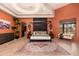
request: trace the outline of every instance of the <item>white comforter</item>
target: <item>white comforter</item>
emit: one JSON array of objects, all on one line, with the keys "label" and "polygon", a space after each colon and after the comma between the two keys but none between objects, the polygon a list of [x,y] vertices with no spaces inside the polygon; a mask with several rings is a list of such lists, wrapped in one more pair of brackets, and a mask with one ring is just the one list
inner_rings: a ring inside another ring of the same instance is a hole
[{"label": "white comforter", "polygon": [[30,37],[30,40],[50,40],[52,38],[48,35],[34,35]]}]

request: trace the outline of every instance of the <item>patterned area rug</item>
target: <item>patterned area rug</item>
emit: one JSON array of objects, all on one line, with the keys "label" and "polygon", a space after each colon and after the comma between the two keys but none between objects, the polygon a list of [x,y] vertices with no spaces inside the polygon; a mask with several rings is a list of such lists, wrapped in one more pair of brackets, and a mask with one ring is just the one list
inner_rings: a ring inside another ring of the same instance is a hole
[{"label": "patterned area rug", "polygon": [[51,56],[55,55],[53,56],[60,55],[70,55],[67,51],[55,43],[49,42],[33,42],[26,44],[26,45],[17,51],[16,55],[40,55],[38,56],[47,55]]}]

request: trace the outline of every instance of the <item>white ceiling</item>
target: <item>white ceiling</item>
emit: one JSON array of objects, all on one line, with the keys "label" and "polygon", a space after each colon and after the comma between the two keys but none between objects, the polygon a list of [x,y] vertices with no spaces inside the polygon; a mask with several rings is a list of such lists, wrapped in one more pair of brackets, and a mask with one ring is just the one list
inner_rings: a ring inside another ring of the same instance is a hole
[{"label": "white ceiling", "polygon": [[6,11],[6,12],[11,14],[12,15],[16,17],[24,17],[22,18],[27,17],[54,17],[54,11],[57,9],[69,4],[70,3],[0,3],[0,9]]}]

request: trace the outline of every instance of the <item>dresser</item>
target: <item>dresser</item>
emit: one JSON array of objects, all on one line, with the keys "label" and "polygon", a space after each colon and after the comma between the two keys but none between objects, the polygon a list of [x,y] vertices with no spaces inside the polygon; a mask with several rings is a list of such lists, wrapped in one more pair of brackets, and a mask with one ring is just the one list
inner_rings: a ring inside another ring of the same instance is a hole
[{"label": "dresser", "polygon": [[2,44],[8,42],[12,40],[14,40],[14,33],[2,33],[4,34],[0,34],[0,44]]}]

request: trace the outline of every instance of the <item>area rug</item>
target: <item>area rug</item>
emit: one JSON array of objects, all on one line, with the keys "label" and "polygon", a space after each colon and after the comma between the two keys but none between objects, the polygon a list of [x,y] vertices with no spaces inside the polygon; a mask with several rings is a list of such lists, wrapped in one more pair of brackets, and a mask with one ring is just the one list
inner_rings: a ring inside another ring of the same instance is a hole
[{"label": "area rug", "polygon": [[30,56],[36,55],[41,56],[46,55],[51,56],[55,55],[53,56],[60,55],[70,55],[67,51],[55,43],[49,42],[33,42],[26,44],[26,45],[17,51],[16,55],[32,55]]}]

